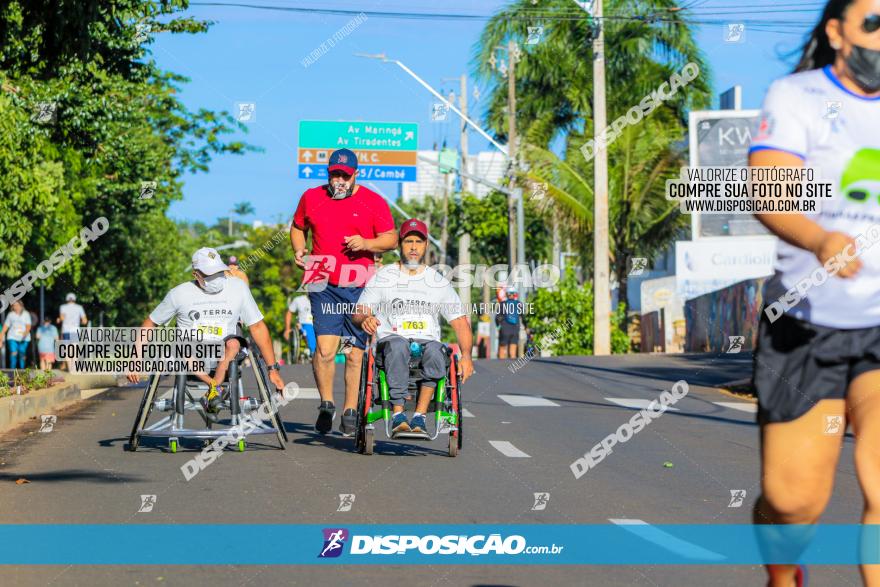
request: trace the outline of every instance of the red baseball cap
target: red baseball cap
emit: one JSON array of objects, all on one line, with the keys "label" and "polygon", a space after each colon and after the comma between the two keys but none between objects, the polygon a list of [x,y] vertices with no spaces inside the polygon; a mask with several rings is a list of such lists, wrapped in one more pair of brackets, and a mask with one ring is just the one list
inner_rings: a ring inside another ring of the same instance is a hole
[{"label": "red baseball cap", "polygon": [[401,239],[414,232],[418,234],[427,240],[428,238],[428,229],[426,224],[420,220],[414,218],[405,221],[401,226],[399,233]]}]

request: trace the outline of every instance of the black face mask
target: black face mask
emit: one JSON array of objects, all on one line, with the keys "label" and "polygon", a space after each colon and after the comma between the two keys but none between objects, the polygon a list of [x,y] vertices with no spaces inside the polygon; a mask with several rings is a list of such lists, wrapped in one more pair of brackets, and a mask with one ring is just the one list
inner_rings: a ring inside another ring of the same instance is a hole
[{"label": "black face mask", "polygon": [[857,84],[865,91],[871,93],[880,91],[880,50],[876,50],[870,49],[853,44],[850,55],[846,59],[846,64],[851,75]]}]

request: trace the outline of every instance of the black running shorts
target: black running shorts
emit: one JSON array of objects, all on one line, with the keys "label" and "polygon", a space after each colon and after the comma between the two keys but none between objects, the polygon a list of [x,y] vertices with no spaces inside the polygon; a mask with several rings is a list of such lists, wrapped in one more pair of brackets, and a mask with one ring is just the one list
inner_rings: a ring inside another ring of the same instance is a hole
[{"label": "black running shorts", "polygon": [[499,345],[513,345],[519,343],[519,336],[520,324],[510,324],[503,321],[502,322],[499,329]]},{"label": "black running shorts", "polygon": [[880,369],[880,326],[860,329],[838,329],[816,325],[796,319],[785,314],[772,323],[762,310],[754,356],[753,385],[759,401],[758,420],[760,424],[791,421],[803,415],[823,399],[843,399],[850,382],[865,372]]}]

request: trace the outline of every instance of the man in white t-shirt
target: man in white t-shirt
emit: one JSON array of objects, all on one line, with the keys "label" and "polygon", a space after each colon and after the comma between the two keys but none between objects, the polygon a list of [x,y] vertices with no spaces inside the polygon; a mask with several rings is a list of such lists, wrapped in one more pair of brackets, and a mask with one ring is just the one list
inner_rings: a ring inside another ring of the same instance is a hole
[{"label": "man in white t-shirt", "polygon": [[[280,390],[285,386],[279,374],[279,365],[276,361],[268,329],[247,284],[239,278],[225,275],[228,268],[215,249],[206,247],[193,253],[192,262],[194,281],[188,281],[173,288],[142,324],[141,328],[150,328],[168,323],[175,317],[177,328],[196,329],[202,332],[206,340],[225,340],[225,353],[212,375],[205,373],[193,374],[210,385],[210,389],[203,402],[209,415],[218,412],[219,396],[216,387],[223,382],[228,365],[242,347],[236,334],[239,320],[243,322],[267,362],[269,379]],[[129,380],[136,383],[138,376],[130,373]]]},{"label": "man in white t-shirt", "polygon": [[[464,305],[448,280],[438,272],[423,263],[427,249],[428,230],[426,224],[414,218],[403,222],[400,231],[400,262],[382,267],[370,280],[359,298],[353,322],[382,343],[384,368],[393,408],[392,431],[396,433],[409,431],[427,433],[425,415],[438,380],[446,376],[446,358],[441,337],[439,314],[453,327],[461,352],[459,376],[463,382],[473,374],[471,326]],[[412,419],[407,423],[404,407],[409,379],[409,361],[413,343],[423,348],[421,366],[424,378]]]},{"label": "man in white t-shirt", "polygon": [[66,303],[59,308],[59,316],[57,322],[62,324],[61,332],[62,334],[62,340],[77,341],[77,329],[81,326],[85,326],[88,320],[83,307],[76,303],[76,295],[69,292],[66,296]]},{"label": "man in white t-shirt", "polygon": [[310,353],[314,355],[316,344],[316,340],[311,309],[311,304],[307,295],[302,295],[294,298],[289,305],[288,310],[285,316],[285,339],[289,339],[291,330],[291,319],[294,313],[297,315],[297,320],[306,340]]}]

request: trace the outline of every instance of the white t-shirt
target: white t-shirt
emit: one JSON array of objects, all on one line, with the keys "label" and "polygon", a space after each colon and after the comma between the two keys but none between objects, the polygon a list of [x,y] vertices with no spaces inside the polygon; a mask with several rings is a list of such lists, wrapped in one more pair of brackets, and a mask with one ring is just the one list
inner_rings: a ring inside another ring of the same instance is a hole
[{"label": "white t-shirt", "polygon": [[62,333],[75,333],[81,326],[81,319],[86,316],[85,312],[82,306],[74,302],[69,302],[59,307],[59,314],[62,318]]},{"label": "white t-shirt", "polygon": [[7,315],[4,324],[8,329],[6,334],[7,340],[20,341],[31,341],[30,333],[27,332],[27,326],[32,325],[30,314],[24,310],[20,315],[11,310]]},{"label": "white t-shirt", "polygon": [[313,320],[311,311],[311,307],[309,299],[307,295],[303,295],[297,297],[292,300],[289,306],[289,311],[297,313],[298,320],[299,324],[312,324]]},{"label": "white t-shirt", "polygon": [[409,275],[408,271],[402,271],[398,263],[381,267],[367,283],[358,300],[359,304],[368,305],[380,322],[377,332],[378,341],[393,334],[413,339],[441,341],[441,331],[438,315],[442,315],[448,322],[467,314],[456,291],[444,276],[429,266],[415,275]]},{"label": "white t-shirt", "polygon": [[[765,99],[760,129],[752,141],[750,152],[769,149],[789,152],[803,159],[805,167],[816,169],[817,181],[825,180],[833,183],[832,198],[820,199],[821,212],[805,215],[827,230],[844,232],[855,238],[866,234],[869,227],[880,222],[880,98],[871,99],[859,96],[843,87],[830,67],[782,77],[772,84]],[[811,287],[800,302],[787,311],[789,315],[822,326],[846,329],[880,325],[880,242],[860,251],[863,267],[855,278],[830,277],[824,284]],[[819,260],[812,253],[780,241],[777,248],[776,273],[767,283],[764,294],[765,303],[771,303],[820,266]]]},{"label": "white t-shirt", "polygon": [[157,324],[166,324],[176,316],[178,328],[195,328],[203,331],[205,339],[222,339],[236,333],[239,318],[248,327],[264,319],[246,283],[239,278],[227,277],[223,290],[215,294],[207,294],[193,281],[181,284],[172,289],[150,315],[150,319]]}]

